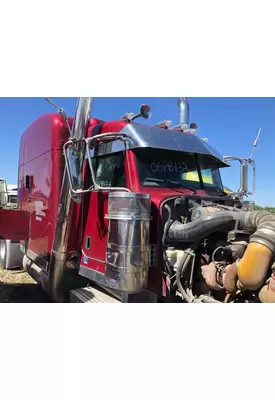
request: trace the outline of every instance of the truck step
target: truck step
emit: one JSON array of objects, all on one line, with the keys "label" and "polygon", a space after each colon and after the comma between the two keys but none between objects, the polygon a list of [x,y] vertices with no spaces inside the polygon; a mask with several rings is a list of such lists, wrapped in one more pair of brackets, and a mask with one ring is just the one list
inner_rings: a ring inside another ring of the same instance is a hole
[{"label": "truck step", "polygon": [[92,287],[84,287],[86,288],[81,288],[75,289],[70,291],[70,303],[119,303],[121,302],[117,299]]}]

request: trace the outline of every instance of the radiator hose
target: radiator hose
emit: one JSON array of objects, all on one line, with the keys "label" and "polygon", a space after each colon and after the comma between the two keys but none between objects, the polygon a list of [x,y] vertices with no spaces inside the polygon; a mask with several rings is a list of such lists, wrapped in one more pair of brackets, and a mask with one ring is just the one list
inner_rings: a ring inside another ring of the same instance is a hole
[{"label": "radiator hose", "polygon": [[[195,220],[189,223],[183,224],[177,221],[173,222],[168,231],[168,239],[180,242],[194,242],[201,239],[206,236],[216,231],[220,230],[224,230],[229,228],[229,224],[235,221],[240,218],[241,212],[235,212],[219,211],[217,212]],[[233,229],[233,223],[232,226]]]}]

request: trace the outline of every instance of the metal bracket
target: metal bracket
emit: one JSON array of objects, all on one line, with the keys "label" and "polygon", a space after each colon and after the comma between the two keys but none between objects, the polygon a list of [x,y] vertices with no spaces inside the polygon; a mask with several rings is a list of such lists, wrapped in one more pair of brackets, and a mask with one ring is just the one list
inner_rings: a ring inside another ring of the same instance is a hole
[{"label": "metal bracket", "polygon": [[[226,156],[223,158],[225,162],[230,161],[239,161],[240,165],[240,187],[239,191],[232,193],[231,192],[231,196],[235,196],[239,198],[243,196],[247,196],[252,195],[255,193],[256,181],[256,163],[253,159],[249,158],[242,158],[230,156]],[[253,169],[253,182],[252,191],[248,191],[248,169],[249,165],[251,165]]]},{"label": "metal bracket", "polygon": [[75,195],[78,195],[90,192],[94,190],[122,191],[131,192],[128,188],[122,187],[103,187],[97,184],[95,175],[92,163],[92,158],[90,153],[91,147],[90,147],[92,143],[100,140],[104,141],[117,140],[121,140],[125,146],[125,150],[127,150],[127,142],[129,139],[128,135],[114,132],[109,133],[96,135],[92,137],[85,139],[86,148],[86,152],[91,173],[93,182],[93,184],[90,188],[85,190],[80,188],[81,189],[75,189],[73,184],[73,180],[67,150],[68,152],[69,147],[75,148],[79,141],[71,140],[67,141],[63,146],[63,152],[65,160],[65,165],[67,170],[70,188],[70,192]]}]

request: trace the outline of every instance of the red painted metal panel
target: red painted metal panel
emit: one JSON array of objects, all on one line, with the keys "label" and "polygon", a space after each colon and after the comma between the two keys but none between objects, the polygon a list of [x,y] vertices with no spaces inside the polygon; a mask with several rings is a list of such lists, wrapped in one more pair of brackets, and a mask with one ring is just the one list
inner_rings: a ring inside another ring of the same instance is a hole
[{"label": "red painted metal panel", "polygon": [[[83,238],[82,247],[81,264],[98,272],[105,273],[105,266],[106,248],[108,233],[108,221],[105,217],[108,211],[108,192],[102,192],[94,191],[84,197],[83,208]],[[91,237],[91,245],[90,249],[86,249],[87,237]]]},{"label": "red painted metal panel", "polygon": [[[19,209],[32,212],[28,249],[32,251],[36,254],[40,254],[44,252],[50,253],[54,236],[61,185],[64,171],[64,157],[62,152],[64,143],[69,139],[69,134],[65,121],[57,114],[48,114],[40,117],[29,126],[23,134],[21,140],[19,162],[19,178],[18,187]],[[81,235],[80,216],[81,206],[73,203],[73,225],[70,233],[69,244],[69,251],[80,251],[80,241]],[[24,178],[28,174],[31,178],[31,188],[25,188]],[[92,118],[90,122],[90,129],[103,121]],[[72,127],[74,118],[69,117],[69,125]]]},{"label": "red painted metal panel", "polygon": [[12,210],[0,209],[0,239],[6,239],[18,241],[22,241],[27,239],[29,232],[30,217],[30,213],[24,211],[16,210]]},{"label": "red painted metal panel", "polygon": [[[55,227],[56,215],[59,198],[60,189],[64,168],[64,161],[62,153],[63,144],[68,140],[69,135],[67,127],[62,118],[56,114],[49,114],[41,117],[32,124],[24,133],[22,137],[20,151],[19,182],[19,209],[31,212],[31,225],[28,245],[28,249],[39,255],[44,252],[50,253]],[[27,174],[30,177],[31,187],[27,189],[24,179]]]}]

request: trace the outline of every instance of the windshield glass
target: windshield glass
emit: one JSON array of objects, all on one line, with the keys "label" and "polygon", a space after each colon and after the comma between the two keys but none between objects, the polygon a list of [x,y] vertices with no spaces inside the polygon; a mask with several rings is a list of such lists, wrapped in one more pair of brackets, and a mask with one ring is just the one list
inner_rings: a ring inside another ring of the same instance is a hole
[{"label": "windshield glass", "polygon": [[158,149],[145,148],[135,150],[139,178],[142,186],[169,187],[188,187],[194,189],[200,189],[202,188],[223,190],[219,167],[216,160],[209,156],[205,155]]}]

